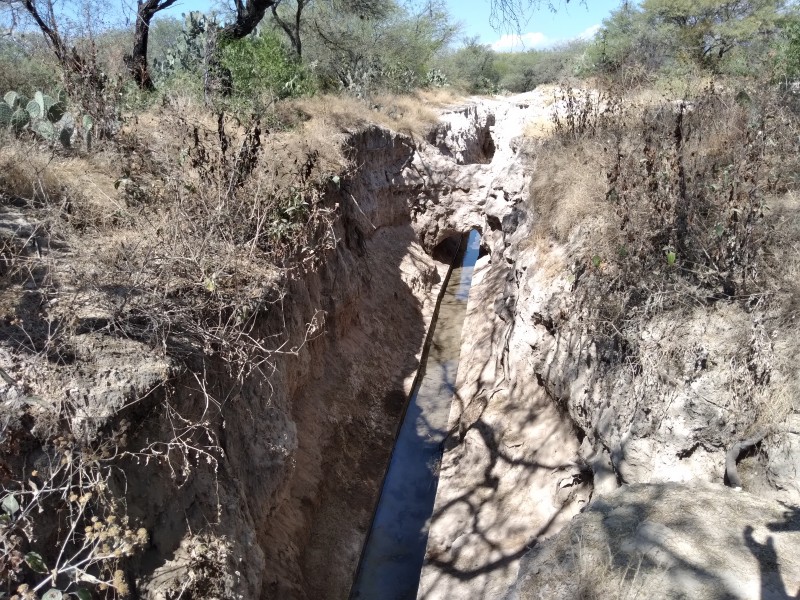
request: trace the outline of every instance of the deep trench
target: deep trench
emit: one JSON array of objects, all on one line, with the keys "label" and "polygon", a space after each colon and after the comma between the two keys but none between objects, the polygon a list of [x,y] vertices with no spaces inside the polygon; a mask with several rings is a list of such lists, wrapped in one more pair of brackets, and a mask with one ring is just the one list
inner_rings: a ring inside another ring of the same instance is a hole
[{"label": "deep trench", "polygon": [[394,446],[370,529],[364,545],[350,596],[351,600],[366,599],[402,600],[416,597],[428,536],[428,521],[432,514],[437,488],[439,466],[447,433],[449,415],[454,394],[461,346],[461,337],[474,267],[480,252],[480,234],[475,229],[468,234],[453,237],[440,244],[439,252],[453,255],[451,267],[430,326],[419,369],[403,417]]}]

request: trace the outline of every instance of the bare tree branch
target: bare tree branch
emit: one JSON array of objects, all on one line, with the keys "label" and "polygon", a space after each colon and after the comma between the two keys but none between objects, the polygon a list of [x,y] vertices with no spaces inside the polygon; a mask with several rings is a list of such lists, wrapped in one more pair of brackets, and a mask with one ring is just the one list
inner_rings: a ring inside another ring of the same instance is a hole
[{"label": "bare tree branch", "polygon": [[263,18],[267,11],[280,0],[236,0],[235,4],[236,8],[235,20],[222,29],[221,34],[222,38],[235,39],[240,39],[245,37],[254,31]]},{"label": "bare tree branch", "polygon": [[297,0],[293,23],[289,23],[284,20],[277,11],[278,6],[280,2],[276,2],[272,7],[272,12],[274,20],[283,30],[289,38],[296,55],[298,59],[302,58],[301,22],[302,12],[313,0]]},{"label": "bare tree branch", "polygon": [[[490,0],[491,11],[490,24],[494,29],[510,31],[518,34],[522,32],[522,28],[528,23],[532,12],[544,7],[554,12],[560,7],[570,2],[570,0]],[[581,4],[585,5],[589,0],[580,0]]]},{"label": "bare tree branch", "polygon": [[[59,32],[55,19],[52,0],[44,0],[45,8],[46,12],[44,18],[40,13],[35,0],[22,0],[21,4],[35,22],[45,37],[48,44],[61,64],[66,67],[74,68],[75,65],[70,64],[70,53],[66,44]],[[78,56],[73,50],[73,55]]]}]

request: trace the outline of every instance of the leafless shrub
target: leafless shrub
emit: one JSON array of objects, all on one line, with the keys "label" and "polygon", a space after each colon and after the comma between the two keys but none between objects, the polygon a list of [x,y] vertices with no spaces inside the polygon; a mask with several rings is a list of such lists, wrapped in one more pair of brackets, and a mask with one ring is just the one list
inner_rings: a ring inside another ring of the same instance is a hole
[{"label": "leafless shrub", "polygon": [[571,278],[583,325],[596,343],[603,360],[634,377],[644,374],[660,380],[676,357],[662,356],[663,364],[652,365],[640,346],[642,329],[658,315],[669,315],[680,323],[713,304],[736,304],[750,325],[741,331],[741,349],[731,354],[728,376],[737,415],[747,415],[747,422],[779,423],[788,410],[786,387],[790,370],[776,361],[775,344],[796,327],[786,308],[793,304],[794,285],[786,275],[796,269],[795,219],[798,160],[795,146],[800,125],[797,112],[773,89],[723,91],[711,85],[698,95],[678,101],[639,96],[601,119],[590,94],[572,94],[572,100],[562,100],[555,135],[541,143],[531,187],[532,209],[538,217],[534,232],[541,244],[553,239],[577,247]]},{"label": "leafless shrub", "polygon": [[[22,479],[4,484],[0,504],[0,574],[17,593],[13,598],[34,598],[50,589],[72,594],[79,599],[90,597],[89,589],[114,590],[118,595],[126,596],[129,588],[119,562],[148,542],[147,532],[129,522],[124,504],[109,484],[125,436],[124,425],[96,444],[83,446],[70,436],[59,436],[50,440],[42,449],[42,453],[32,468],[28,468]],[[56,517],[59,527],[53,531],[44,525],[43,513]],[[13,433],[3,441],[6,448],[20,441]],[[48,550],[33,551],[34,547]]]},{"label": "leafless shrub", "polygon": [[699,99],[645,109],[639,126],[616,138],[615,151],[616,159],[608,174],[607,200],[615,211],[618,230],[613,255],[596,254],[586,274],[586,289],[599,285],[605,300],[596,307],[611,337],[618,337],[628,317],[686,304],[702,305],[726,298],[756,303],[764,297],[770,229],[764,223],[766,196],[788,185],[785,177],[776,169],[790,153],[791,141],[781,120],[790,119],[773,97],[761,97],[758,104],[743,103],[711,88]]},{"label": "leafless shrub", "polygon": [[[109,277],[101,284],[124,292],[106,297],[114,324],[127,334],[161,347],[183,361],[192,357],[217,355],[240,379],[269,362],[274,354],[298,351],[283,331],[266,332],[259,323],[265,312],[280,311],[284,293],[281,288],[293,271],[311,268],[333,243],[333,208],[325,204],[324,185],[317,171],[318,154],[313,151],[296,158],[289,169],[265,161],[265,152],[276,151],[257,120],[231,135],[225,116],[219,114],[215,130],[178,118],[175,125],[183,134],[185,150],[178,168],[182,176],[168,178],[161,193],[167,204],[153,215],[143,215],[145,235],[115,243],[104,261]],[[322,326],[321,315],[310,324],[309,335],[314,336]]]},{"label": "leafless shrub", "polygon": [[607,129],[618,120],[622,112],[622,104],[620,96],[592,90],[578,90],[568,85],[556,89],[551,116],[554,127],[554,132],[557,137],[575,140],[596,135],[600,131]]}]

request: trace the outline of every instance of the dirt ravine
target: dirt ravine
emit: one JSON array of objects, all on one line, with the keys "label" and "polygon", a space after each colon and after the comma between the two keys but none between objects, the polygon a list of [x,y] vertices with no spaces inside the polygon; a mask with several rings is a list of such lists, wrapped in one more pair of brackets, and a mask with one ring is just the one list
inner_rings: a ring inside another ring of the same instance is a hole
[{"label": "dirt ravine", "polygon": [[[589,501],[593,486],[580,467],[580,438],[570,419],[557,406],[532,369],[530,350],[509,345],[519,329],[516,290],[523,276],[516,268],[532,216],[528,204],[528,188],[532,165],[531,142],[522,132],[547,120],[552,96],[546,92],[535,92],[505,99],[477,101],[473,110],[490,114],[493,155],[485,164],[436,169],[469,190],[454,211],[455,223],[480,223],[487,252],[476,267],[464,328],[455,396],[450,414],[450,436],[446,443],[418,598],[501,598],[516,580],[519,560],[537,540],[556,532]],[[443,117],[452,138],[458,122],[452,115]],[[448,213],[434,205],[433,214]],[[469,210],[472,217],[461,216]]]},{"label": "dirt ravine", "polygon": [[[672,554],[659,565],[691,563],[697,572],[711,573],[695,555],[680,556],[695,534],[657,509],[661,497],[678,507],[697,482],[708,499],[722,483],[726,450],[748,424],[729,418],[730,386],[732,357],[759,325],[735,307],[718,307],[685,315],[679,328],[665,320],[647,323],[641,335],[655,365],[667,355],[675,376],[667,386],[653,371],[631,378],[603,361],[585,332],[574,296],[575,265],[587,259],[579,241],[532,243],[532,231],[538,215],[529,185],[538,145],[526,130],[540,131],[552,108],[552,89],[505,98],[475,99],[448,110],[426,141],[374,126],[351,134],[348,142],[357,171],[329,186],[324,200],[335,210],[334,246],[319,264],[286,283],[281,309],[264,314],[255,333],[265,339],[285,331],[291,351],[276,357],[274,369],[234,381],[211,359],[207,368],[223,404],[207,424],[221,448],[217,464],[198,462],[178,484],[166,465],[132,461],[123,466],[128,513],[150,536],[143,554],[126,569],[138,599],[173,600],[190,588],[191,597],[254,600],[343,600],[347,598],[447,266],[439,244],[478,228],[485,252],[476,265],[461,342],[461,357],[418,599],[532,599],[542,588],[541,574],[567,562],[581,523],[592,528],[590,558],[626,542],[626,561],[642,560],[657,547]],[[122,340],[91,330],[72,339],[76,360],[63,380],[52,379],[53,404],[65,393],[82,401],[81,418],[97,432],[117,426],[123,418],[135,423],[125,441],[130,450],[170,434],[163,412],[166,395],[180,415],[205,417],[203,396],[194,379],[152,348],[130,339]],[[763,442],[764,455],[741,462],[745,491],[763,496],[743,503],[750,515],[769,505],[750,537],[732,529],[719,543],[740,544],[734,560],[752,561],[740,572],[782,577],[788,587],[800,581],[800,567],[780,553],[800,546],[796,526],[800,422]],[[694,522],[717,519],[716,510],[737,511],[734,493],[724,489],[721,505],[691,503]],[[0,377],[0,400],[9,414],[29,414],[33,409]],[[30,370],[24,359],[0,344],[0,367],[16,376]],[[25,215],[0,209],[0,233],[25,230]],[[683,377],[700,348],[708,358],[706,370]],[[9,466],[21,468],[40,457],[35,448]],[[617,515],[621,527],[597,533],[607,515]],[[549,589],[567,599],[575,589],[548,581]],[[766,560],[770,536],[779,536],[775,561]],[[795,355],[796,344],[776,340],[783,357]],[[699,598],[708,577],[690,581]],[[726,577],[739,571],[735,562],[722,570]],[[668,545],[671,536],[681,540],[681,548]],[[791,514],[779,520],[779,505]]]}]

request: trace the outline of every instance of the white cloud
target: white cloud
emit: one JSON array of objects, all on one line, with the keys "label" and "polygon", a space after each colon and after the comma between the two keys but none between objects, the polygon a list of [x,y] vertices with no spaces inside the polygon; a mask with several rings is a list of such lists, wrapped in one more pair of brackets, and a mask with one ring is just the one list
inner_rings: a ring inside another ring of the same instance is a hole
[{"label": "white cloud", "polygon": [[601,28],[601,24],[596,24],[591,26],[579,34],[575,39],[588,40],[594,38]]},{"label": "white cloud", "polygon": [[500,52],[519,52],[532,49],[539,49],[552,47],[558,44],[574,40],[589,40],[595,37],[601,27],[600,23],[589,27],[585,30],[572,38],[566,39],[554,39],[548,38],[543,32],[530,32],[519,35],[515,34],[506,34],[502,36],[498,40],[491,44],[491,48],[495,51]]},{"label": "white cloud", "polygon": [[519,35],[515,34],[505,34],[498,40],[491,45],[492,49],[499,52],[518,51],[545,46],[549,44],[550,40],[541,32],[530,32]]}]

